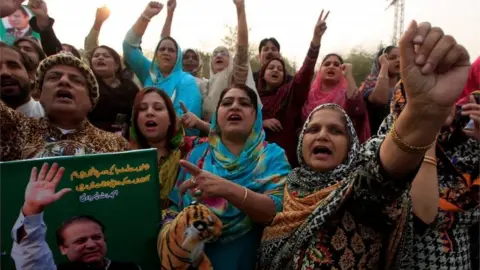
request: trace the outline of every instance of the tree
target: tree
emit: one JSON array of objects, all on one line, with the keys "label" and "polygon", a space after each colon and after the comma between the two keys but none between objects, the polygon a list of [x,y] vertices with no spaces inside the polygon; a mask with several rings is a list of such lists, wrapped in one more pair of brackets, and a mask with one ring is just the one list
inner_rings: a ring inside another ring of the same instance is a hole
[{"label": "tree", "polygon": [[373,63],[373,58],[374,60],[373,54],[366,51],[362,50],[353,49],[344,60],[345,63],[351,63],[353,67],[353,75],[358,86],[369,74]]}]

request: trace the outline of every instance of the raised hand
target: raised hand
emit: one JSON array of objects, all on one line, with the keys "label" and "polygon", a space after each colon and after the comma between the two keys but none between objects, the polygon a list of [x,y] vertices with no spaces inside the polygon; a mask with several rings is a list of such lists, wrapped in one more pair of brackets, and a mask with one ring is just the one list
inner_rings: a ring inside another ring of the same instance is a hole
[{"label": "raised hand", "polygon": [[180,105],[183,112],[183,113],[180,119],[182,124],[185,128],[189,128],[192,129],[197,128],[197,126],[200,120],[196,115],[189,111],[182,101],[180,101]]},{"label": "raised hand", "polygon": [[[437,27],[433,27],[428,23],[422,23],[419,25],[413,20],[400,40],[401,74],[404,83],[409,107],[422,112],[436,115],[446,118],[451,111],[453,105],[458,97],[462,92],[467,79],[470,66],[469,55],[465,48],[461,45],[457,44],[456,40],[450,35],[445,35],[441,29]],[[414,46],[420,46],[416,53]]]},{"label": "raised hand", "polygon": [[106,6],[98,8],[97,7],[96,16],[96,21],[102,23],[106,21],[109,17],[111,12],[109,8]]},{"label": "raised hand", "polygon": [[25,195],[25,200],[23,208],[23,212],[25,216],[33,215],[41,213],[45,207],[53,203],[72,190],[68,188],[63,189],[56,193],[56,188],[62,177],[64,172],[64,167],[58,168],[58,164],[54,163],[48,171],[49,165],[45,162],[37,176],[37,167],[32,168],[31,173],[30,180],[26,188]]},{"label": "raised hand", "polygon": [[378,58],[381,68],[386,68],[388,71],[389,65],[390,62],[388,60],[387,55],[388,54],[384,53]]},{"label": "raised hand", "polygon": [[28,4],[28,6],[29,8],[36,17],[43,18],[47,17],[48,19],[48,9],[46,3],[42,0],[30,0]]},{"label": "raised hand", "polygon": [[149,18],[150,19],[159,14],[163,8],[164,5],[162,3],[155,1],[151,1],[147,6],[144,11],[143,14]]},{"label": "raised hand", "polygon": [[327,19],[330,12],[328,10],[324,17],[324,10],[322,10],[315,26],[314,31],[314,40],[319,42],[322,37],[327,29],[326,19]]},{"label": "raised hand", "polygon": [[234,3],[237,7],[244,6],[245,2],[244,0],[233,0]]},{"label": "raised hand", "polygon": [[272,119],[267,119],[263,121],[263,127],[272,131],[277,132],[281,131],[283,128],[279,120],[278,120],[274,118],[270,118]]},{"label": "raised hand", "polygon": [[348,63],[345,63],[341,65],[342,74],[345,76],[348,76],[353,74],[353,68],[352,64]]},{"label": "raised hand", "polygon": [[194,196],[201,198],[212,197],[225,198],[227,191],[228,193],[229,188],[228,186],[233,184],[233,183],[211,173],[201,169],[197,166],[185,160],[180,160],[180,164],[192,177],[191,179],[184,182],[180,185],[179,190],[181,195],[183,196],[187,190],[194,190]]},{"label": "raised hand", "polygon": [[167,5],[167,12],[171,14],[174,13],[176,6],[177,5],[176,0],[168,0]]}]

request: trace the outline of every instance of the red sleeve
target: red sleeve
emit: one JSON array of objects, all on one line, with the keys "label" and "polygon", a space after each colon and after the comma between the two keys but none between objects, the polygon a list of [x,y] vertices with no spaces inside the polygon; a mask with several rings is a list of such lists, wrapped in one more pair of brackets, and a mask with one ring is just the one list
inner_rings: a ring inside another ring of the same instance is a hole
[{"label": "red sleeve", "polygon": [[358,93],[356,97],[352,99],[346,99],[346,112],[349,117],[353,119],[363,119],[364,115],[367,113],[366,110],[365,101],[364,103],[363,97],[361,93]]},{"label": "red sleeve", "polygon": [[290,86],[294,92],[293,95],[293,102],[299,106],[303,106],[306,101],[308,97],[311,82],[313,78],[315,66],[316,62],[318,58],[320,46],[315,46],[311,43],[310,46],[301,68],[296,74],[291,82]]}]

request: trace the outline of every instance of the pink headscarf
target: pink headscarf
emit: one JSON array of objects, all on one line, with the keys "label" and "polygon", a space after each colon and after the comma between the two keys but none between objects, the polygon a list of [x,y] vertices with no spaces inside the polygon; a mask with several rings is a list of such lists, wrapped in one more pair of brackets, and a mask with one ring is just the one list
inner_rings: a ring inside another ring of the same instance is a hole
[{"label": "pink headscarf", "polygon": [[[314,109],[318,106],[324,104],[329,103],[333,103],[338,105],[344,109],[347,112],[352,111],[347,109],[347,99],[346,95],[347,81],[342,75],[340,80],[336,86],[332,90],[328,91],[321,91],[322,81],[322,74],[319,70],[312,84],[308,97],[307,101],[304,105],[302,109],[302,121],[304,122],[312,111]],[[371,136],[370,130],[370,126],[367,112],[362,119],[355,118],[355,115],[349,115],[353,122],[359,139],[362,144],[366,140]]]},{"label": "pink headscarf", "polygon": [[469,96],[472,92],[476,90],[480,90],[480,58],[479,56],[471,66],[467,82],[461,96],[457,99],[460,100],[465,97],[469,97]]},{"label": "pink headscarf", "polygon": [[340,106],[345,110],[346,100],[346,91],[347,83],[346,79],[342,76],[338,84],[330,91],[322,91],[321,88],[322,82],[321,75],[322,75],[320,71],[318,71],[317,75],[312,84],[309,93],[308,98],[302,109],[302,121],[305,121],[310,114],[317,106],[328,103],[334,103]]}]

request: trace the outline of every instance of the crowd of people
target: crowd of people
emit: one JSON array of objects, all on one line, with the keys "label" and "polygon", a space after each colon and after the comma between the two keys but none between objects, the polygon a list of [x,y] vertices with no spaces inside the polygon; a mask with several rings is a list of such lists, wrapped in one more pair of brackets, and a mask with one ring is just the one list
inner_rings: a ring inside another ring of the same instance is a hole
[{"label": "crowd of people", "polygon": [[[160,2],[150,2],[124,37],[122,56],[111,47],[99,45],[98,38],[110,12],[106,7],[98,8],[91,32],[86,35],[83,59],[76,47],[59,41],[53,29],[53,21],[43,0],[29,0],[28,7],[34,15],[29,23],[41,40],[20,36],[11,46],[0,42],[0,162],[70,155],[86,155],[152,148],[157,149],[160,185],[159,196],[162,203],[162,226],[158,235],[158,253],[162,269],[380,269],[429,269],[462,270],[479,269],[480,173],[480,57],[470,64],[469,53],[454,38],[428,23],[411,22],[398,44],[382,48],[375,57],[370,75],[358,86],[353,76],[353,66],[334,53],[326,52],[319,70],[315,69],[330,13],[322,11],[312,30],[312,38],[303,63],[294,76],[288,74],[280,52],[280,44],[274,37],[261,40],[258,52],[262,67],[254,73],[250,66],[248,26],[244,0],[233,0],[237,15],[238,33],[235,53],[222,46],[213,49],[211,63],[204,63],[196,49],[182,49],[171,31],[177,0],[169,0],[165,7]],[[55,189],[64,173],[60,163],[32,170],[32,176],[26,190],[25,203],[12,230],[14,244],[12,256],[18,269],[139,269],[138,265],[108,260],[103,224],[94,218],[85,216],[67,221],[57,232],[58,248],[71,261],[57,266],[45,239],[44,209],[70,191]],[[142,39],[151,19],[166,8],[167,16],[153,59],[148,59],[141,50]],[[22,1],[0,1],[0,16],[5,17],[19,9]],[[201,73],[203,64],[209,65],[211,75],[206,79]],[[199,239],[194,245],[188,244],[191,238]]]}]

